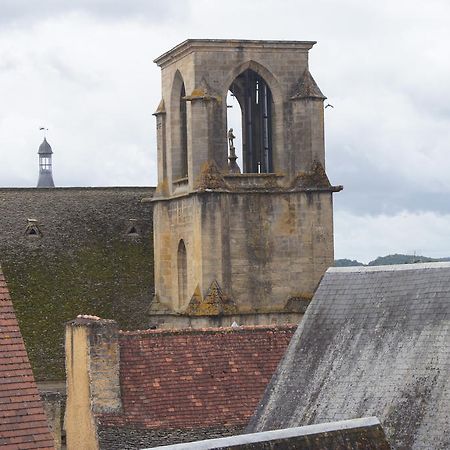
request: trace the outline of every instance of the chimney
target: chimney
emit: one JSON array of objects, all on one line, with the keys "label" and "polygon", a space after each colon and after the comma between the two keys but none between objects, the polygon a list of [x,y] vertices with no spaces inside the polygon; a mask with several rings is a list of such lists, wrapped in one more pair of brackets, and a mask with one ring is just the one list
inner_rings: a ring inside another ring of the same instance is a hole
[{"label": "chimney", "polygon": [[67,443],[68,449],[83,448],[98,449],[99,447],[95,415],[99,413],[109,413],[120,412],[122,408],[120,393],[119,370],[119,363],[120,359],[118,337],[119,332],[117,323],[113,320],[107,320],[92,316],[80,316],[66,324],[66,376],[67,392],[66,423]]}]

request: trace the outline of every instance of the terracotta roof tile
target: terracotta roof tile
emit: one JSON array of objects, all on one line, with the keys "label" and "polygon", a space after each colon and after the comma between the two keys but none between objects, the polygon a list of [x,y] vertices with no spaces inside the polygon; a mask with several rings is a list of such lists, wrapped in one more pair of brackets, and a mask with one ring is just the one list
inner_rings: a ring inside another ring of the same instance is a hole
[{"label": "terracotta roof tile", "polygon": [[122,332],[119,338],[120,350],[120,377],[123,407],[123,415],[99,415],[100,422],[104,425],[118,426],[131,425],[136,427],[169,429],[226,426],[245,426],[252,415],[297,326],[287,325],[275,327],[262,326],[192,330],[150,330],[134,332]]},{"label": "terracotta roof tile", "polygon": [[28,358],[9,294],[4,276],[0,268],[0,448],[6,450],[29,449],[54,449],[53,441],[47,425],[47,421]]}]

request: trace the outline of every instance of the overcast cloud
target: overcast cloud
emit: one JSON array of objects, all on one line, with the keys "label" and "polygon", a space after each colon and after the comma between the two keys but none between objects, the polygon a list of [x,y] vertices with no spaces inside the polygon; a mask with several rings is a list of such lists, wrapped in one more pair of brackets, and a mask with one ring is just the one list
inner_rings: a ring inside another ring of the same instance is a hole
[{"label": "overcast cloud", "polygon": [[177,17],[182,17],[186,12],[188,0],[165,1],[157,0],[128,0],[124,1],[116,0],[43,0],[36,1],[24,0],[1,0],[1,10],[0,21],[7,23],[21,23],[25,21],[38,22],[45,19],[54,18],[73,13],[79,13],[94,16],[101,21],[112,19],[120,22],[130,19],[141,19],[150,23],[161,20],[170,21]]},{"label": "overcast cloud", "polygon": [[153,113],[160,99],[160,71],[151,60],[187,38],[229,38],[318,40],[310,55],[310,70],[334,109],[326,109],[327,169],[332,183],[344,185],[345,190],[335,196],[336,256],[367,260],[392,252],[423,252],[430,256],[449,256],[450,195],[450,91],[447,86],[450,75],[449,45],[450,39],[450,4],[447,0],[409,1],[382,0],[375,2],[356,0],[219,1],[203,0],[180,1],[44,0],[38,2],[21,0],[0,0],[0,186],[35,186],[37,179],[37,149],[42,138],[37,128],[43,125],[49,127],[48,139],[54,150],[54,179],[58,186],[125,185],[154,185],[156,180],[156,143]]}]

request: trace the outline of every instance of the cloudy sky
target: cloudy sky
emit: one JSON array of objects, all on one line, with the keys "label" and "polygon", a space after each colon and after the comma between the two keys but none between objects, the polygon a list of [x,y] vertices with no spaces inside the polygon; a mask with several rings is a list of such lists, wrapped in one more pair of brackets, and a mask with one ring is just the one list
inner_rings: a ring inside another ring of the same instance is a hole
[{"label": "cloudy sky", "polygon": [[310,51],[310,70],[333,107],[326,110],[326,136],[327,168],[332,184],[344,184],[345,190],[335,196],[335,256],[367,261],[389,253],[416,253],[435,257],[450,256],[450,90],[448,86],[450,78],[450,2],[446,0],[380,0],[376,2],[363,0],[230,0],[226,1],[204,0],[0,0],[0,186],[35,186],[37,179],[37,149],[43,137],[37,128],[44,125],[49,128],[48,139],[54,150],[54,179],[59,186],[154,185],[156,178],[156,144],[153,112],[160,100],[160,72],[153,59],[187,38],[222,38],[316,40],[318,44]]}]

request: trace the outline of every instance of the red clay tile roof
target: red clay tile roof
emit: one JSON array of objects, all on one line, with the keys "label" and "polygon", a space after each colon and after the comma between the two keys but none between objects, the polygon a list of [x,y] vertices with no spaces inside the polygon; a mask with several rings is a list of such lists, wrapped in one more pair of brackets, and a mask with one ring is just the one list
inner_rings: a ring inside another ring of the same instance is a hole
[{"label": "red clay tile roof", "polygon": [[54,449],[53,440],[49,430],[46,418],[19,328],[18,324],[9,295],[5,279],[0,268],[0,449],[5,450],[28,449]]},{"label": "red clay tile roof", "polygon": [[262,326],[192,330],[151,330],[136,332],[121,332],[119,339],[120,351],[120,377],[123,407],[123,414],[114,416],[105,414],[99,416],[100,424],[108,426],[129,426],[158,429],[172,429],[241,426],[246,425],[254,411],[296,328],[294,325],[272,327]]}]

